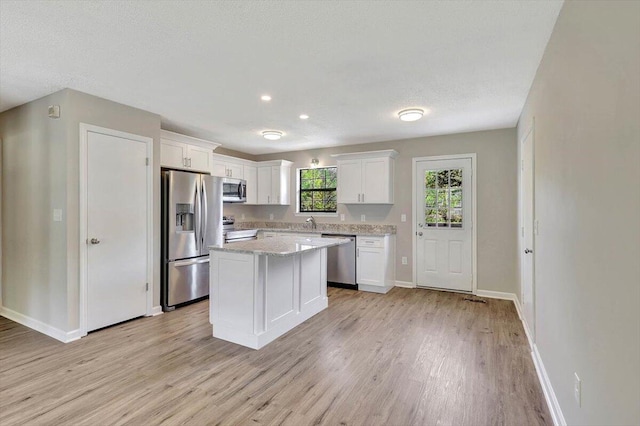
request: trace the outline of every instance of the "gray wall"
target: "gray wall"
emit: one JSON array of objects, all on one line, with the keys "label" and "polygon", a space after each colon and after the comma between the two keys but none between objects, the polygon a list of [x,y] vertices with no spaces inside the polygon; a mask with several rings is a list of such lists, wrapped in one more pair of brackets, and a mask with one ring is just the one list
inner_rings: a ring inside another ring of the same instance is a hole
[{"label": "gray wall", "polygon": [[[284,159],[294,161],[291,186],[292,206],[259,206],[225,205],[225,214],[235,214],[238,220],[244,212],[246,220],[267,220],[272,212],[276,221],[303,222],[307,216],[295,216],[295,198],[296,190],[295,168],[309,167],[311,158],[318,158],[321,165],[335,165],[335,159],[329,156],[335,153],[357,152],[388,149],[394,149],[400,152],[395,164],[396,168],[394,185],[395,201],[394,206],[370,205],[338,205],[338,211],[346,216],[345,223],[360,223],[360,214],[366,214],[367,222],[393,224],[398,226],[396,257],[396,281],[413,282],[412,271],[412,159],[416,157],[471,153],[477,153],[478,223],[478,289],[513,293],[516,289],[517,273],[516,253],[517,247],[517,218],[516,214],[517,192],[516,129],[499,130],[431,137],[338,147],[324,149],[273,154],[258,156],[258,160]],[[339,222],[340,218],[319,217],[318,222]],[[408,257],[409,265],[401,265],[401,256]],[[407,222],[400,222],[401,214],[407,214]]]},{"label": "gray wall", "polygon": [[[640,420],[640,194],[640,2],[565,2],[535,78],[518,126],[518,139],[522,138],[535,117],[535,214],[541,228],[535,242],[535,262],[536,344],[567,423],[584,425],[637,424]],[[578,373],[582,381],[582,407],[578,407],[573,396],[573,372]]]},{"label": "gray wall", "polygon": [[[79,328],[79,280],[78,275],[79,245],[79,124],[82,122],[154,138],[154,199],[159,201],[160,116],[71,90],[66,89],[0,114],[0,136],[3,140],[2,171],[3,198],[2,209],[3,246],[2,271],[2,302],[5,307],[64,331],[71,331]],[[159,202],[154,202],[154,258],[159,260],[160,224]],[[154,305],[159,305],[159,264],[154,266]],[[56,120],[47,118],[47,105],[60,104],[61,118]],[[63,222],[52,222],[52,211],[55,207],[63,210]]]},{"label": "gray wall", "polygon": [[52,221],[53,208],[65,209],[66,199],[67,126],[64,120],[54,120],[47,117],[47,105],[58,104],[63,112],[68,110],[69,93],[62,91],[0,114],[0,136],[3,140],[2,167],[3,220],[2,295],[3,306],[64,331],[69,331],[67,304],[67,223]]}]

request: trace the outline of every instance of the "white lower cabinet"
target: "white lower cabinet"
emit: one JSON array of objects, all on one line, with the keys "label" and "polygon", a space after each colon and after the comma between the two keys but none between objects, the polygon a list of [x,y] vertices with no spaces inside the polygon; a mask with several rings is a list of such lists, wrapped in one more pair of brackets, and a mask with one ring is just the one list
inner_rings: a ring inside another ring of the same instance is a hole
[{"label": "white lower cabinet", "polygon": [[356,280],[359,290],[381,293],[387,293],[395,284],[395,235],[385,235],[387,236],[363,237],[356,237]]}]

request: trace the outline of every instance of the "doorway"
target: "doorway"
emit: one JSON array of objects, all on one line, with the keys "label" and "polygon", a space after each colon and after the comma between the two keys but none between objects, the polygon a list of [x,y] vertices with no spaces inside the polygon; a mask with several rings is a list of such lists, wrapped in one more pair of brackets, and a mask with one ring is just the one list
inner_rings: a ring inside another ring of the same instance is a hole
[{"label": "doorway", "polygon": [[152,138],[145,137],[80,123],[80,318],[81,334],[130,319],[149,314],[151,309],[152,255],[152,178],[150,163],[152,156]]},{"label": "doorway", "polygon": [[476,289],[476,254],[475,243],[476,239],[475,224],[476,211],[474,170],[476,159],[474,154],[414,158],[413,165],[414,255],[414,281],[417,287],[422,287],[474,293]]}]

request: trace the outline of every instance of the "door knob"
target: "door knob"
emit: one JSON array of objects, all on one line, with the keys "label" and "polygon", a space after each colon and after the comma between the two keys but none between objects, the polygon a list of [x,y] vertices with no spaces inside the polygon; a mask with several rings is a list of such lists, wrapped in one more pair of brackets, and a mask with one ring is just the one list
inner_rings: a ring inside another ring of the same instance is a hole
[{"label": "door knob", "polygon": [[96,245],[100,243],[100,240],[96,238],[92,238],[90,241],[91,244]]},{"label": "door knob", "polygon": [[533,253],[533,250],[526,248],[524,251],[525,254]]},{"label": "door knob", "polygon": [[422,236],[423,234],[423,232],[418,232],[418,236]]}]

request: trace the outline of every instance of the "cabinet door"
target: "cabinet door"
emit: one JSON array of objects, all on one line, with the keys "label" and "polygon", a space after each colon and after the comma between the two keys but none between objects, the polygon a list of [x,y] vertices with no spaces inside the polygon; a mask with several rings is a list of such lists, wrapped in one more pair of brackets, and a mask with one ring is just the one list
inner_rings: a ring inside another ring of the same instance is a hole
[{"label": "cabinet door", "polygon": [[338,174],[337,203],[351,204],[360,202],[362,182],[361,160],[343,160],[337,162],[338,168]]},{"label": "cabinet door", "polygon": [[271,166],[266,166],[262,167],[257,167],[257,204],[270,204],[272,200],[272,181],[271,183],[272,175]]},{"label": "cabinet door", "polygon": [[232,178],[240,179],[244,179],[243,174],[243,166],[240,164],[231,163],[227,163],[227,168],[228,176]]},{"label": "cabinet door", "polygon": [[356,280],[358,284],[380,286],[384,286],[385,274],[385,267],[384,250],[383,248],[361,247],[357,247],[357,267]]},{"label": "cabinet door", "polygon": [[257,204],[257,167],[244,165],[243,170],[243,175],[246,182],[246,204]]},{"label": "cabinet door", "polygon": [[390,196],[389,159],[387,158],[362,159],[362,194],[361,202],[370,204],[381,203],[392,203],[393,201]]},{"label": "cabinet door", "polygon": [[227,164],[224,162],[220,160],[214,159],[212,162],[211,173],[213,176],[224,177],[228,177],[227,174]]},{"label": "cabinet door", "polygon": [[188,151],[189,165],[191,170],[200,171],[208,173],[211,171],[212,153],[210,149],[192,145],[188,145]]},{"label": "cabinet door", "polygon": [[161,142],[161,156],[160,160],[162,168],[163,167],[182,169],[186,168],[184,160],[187,156],[186,148],[186,144],[164,139]]}]

